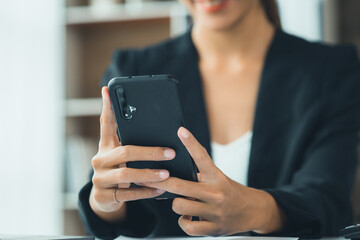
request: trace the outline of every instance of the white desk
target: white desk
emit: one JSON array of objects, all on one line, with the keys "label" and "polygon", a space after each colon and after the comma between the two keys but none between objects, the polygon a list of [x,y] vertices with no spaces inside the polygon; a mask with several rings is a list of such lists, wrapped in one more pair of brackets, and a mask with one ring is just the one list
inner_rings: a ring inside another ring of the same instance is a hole
[{"label": "white desk", "polygon": [[[227,236],[229,237],[223,236],[225,237],[183,237],[163,238],[150,238],[148,239],[155,240],[297,240],[300,238],[280,237],[263,237],[243,236]],[[326,238],[322,238],[319,240],[345,240],[345,238],[337,237],[330,237]],[[116,238],[116,240],[136,240],[134,239],[140,240],[137,238],[131,238],[125,237],[119,236],[121,237]]]}]

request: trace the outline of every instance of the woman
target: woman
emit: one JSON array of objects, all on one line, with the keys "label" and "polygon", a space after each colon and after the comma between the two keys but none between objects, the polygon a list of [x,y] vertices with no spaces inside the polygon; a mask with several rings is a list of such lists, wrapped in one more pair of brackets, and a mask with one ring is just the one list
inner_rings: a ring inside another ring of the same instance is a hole
[{"label": "woman", "polygon": [[[330,47],[304,41],[281,31],[275,1],[263,0],[183,0],[194,20],[193,27],[183,36],[143,49],[117,51],[111,64],[102,81],[103,86],[113,77],[122,75],[171,74],[179,80],[182,89],[188,128],[179,128],[178,136],[192,156],[200,171],[200,183],[194,183],[171,177],[166,170],[142,170],[126,168],[126,162],[140,160],[170,160],[177,154],[173,150],[161,147],[122,146],[116,135],[116,128],[107,89],[103,88],[103,111],[101,117],[101,139],[98,153],[92,160],[94,171],[93,179],[80,191],[80,211],[88,232],[100,238],[113,238],[119,235],[139,237],[151,236],[212,235],[226,235],[250,232],[260,234],[307,236],[335,235],[339,229],[351,223],[351,206],[349,197],[353,181],[356,158],[357,135],[360,119],[360,79],[359,64],[354,49],[346,46]],[[146,199],[161,195],[165,190],[189,197],[170,200]],[[131,182],[142,183],[143,188],[129,188]],[[193,216],[199,217],[201,221],[192,221]]]}]

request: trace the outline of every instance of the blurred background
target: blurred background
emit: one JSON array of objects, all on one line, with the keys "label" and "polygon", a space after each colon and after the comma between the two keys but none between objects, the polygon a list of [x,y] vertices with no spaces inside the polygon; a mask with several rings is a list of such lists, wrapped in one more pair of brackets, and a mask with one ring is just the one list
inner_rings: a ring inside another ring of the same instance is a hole
[{"label": "blurred background", "polygon": [[[97,151],[97,144],[99,137],[99,117],[101,110],[101,102],[99,81],[111,58],[112,53],[116,48],[140,47],[182,34],[191,23],[191,19],[182,5],[178,1],[122,0],[0,0],[0,135],[0,234],[56,234],[79,235],[85,234],[79,219],[77,207],[77,192],[87,182],[91,166],[91,158]],[[320,41],[328,43],[354,43],[360,51],[360,0],[278,0],[282,24],[285,31],[305,38],[311,41]],[[355,221],[360,222],[360,191],[359,186],[353,194],[355,210]]]}]

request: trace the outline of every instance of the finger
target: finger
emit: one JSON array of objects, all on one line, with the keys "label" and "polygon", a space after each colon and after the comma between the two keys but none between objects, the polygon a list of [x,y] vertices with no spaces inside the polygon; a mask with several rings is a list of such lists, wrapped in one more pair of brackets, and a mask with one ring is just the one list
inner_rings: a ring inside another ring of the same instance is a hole
[{"label": "finger", "polygon": [[169,148],[161,147],[148,147],[128,145],[126,146],[122,146],[115,148],[99,157],[102,158],[101,162],[101,166],[104,167],[112,168],[119,165],[127,162],[138,161],[155,161],[170,160],[174,158],[176,154],[174,150]]},{"label": "finger", "polygon": [[131,182],[138,183],[150,182],[163,181],[169,177],[169,171],[165,170],[145,169],[136,169],[124,167],[125,168],[119,168],[110,170],[98,177],[94,174],[93,182],[96,186],[104,188],[108,188],[118,184],[125,184],[119,186],[128,186]]},{"label": "finger", "polygon": [[212,222],[206,221],[191,221],[191,218],[190,218],[186,216],[181,216],[178,221],[179,226],[180,226],[185,233],[191,236],[217,236],[221,235],[216,224]]},{"label": "finger", "polygon": [[192,157],[199,170],[202,175],[209,173],[216,168],[205,148],[201,145],[189,131],[183,127],[180,127],[178,131],[178,136]]},{"label": "finger", "polygon": [[102,111],[100,119],[100,137],[101,135],[99,144],[100,148],[100,149],[113,148],[120,145],[117,134],[117,128],[113,112],[108,89],[107,87],[103,87],[102,90],[102,96],[103,104]]},{"label": "finger", "polygon": [[[116,189],[116,200],[120,202],[132,201],[135,200],[151,198],[156,197],[164,193],[164,191],[162,191],[155,189],[143,187],[141,188]],[[100,189],[96,188],[94,191],[94,199],[99,203],[106,203],[113,202],[114,204],[118,204],[117,203],[114,198],[114,189]]]},{"label": "finger", "polygon": [[201,201],[208,202],[213,201],[213,196],[211,196],[211,192],[209,188],[207,186],[202,183],[189,181],[173,177],[169,177],[169,178],[163,181],[159,182],[152,182],[142,183],[143,186],[145,186],[163,190],[169,192],[183,196],[197,199]]},{"label": "finger", "polygon": [[[117,189],[116,194],[116,199],[119,201],[132,201],[142,199],[146,199],[155,197],[159,196],[165,192],[165,191],[157,189],[150,188],[144,187],[133,187],[135,188],[121,189]],[[113,189],[109,189],[112,193],[113,195]]]},{"label": "finger", "polygon": [[181,215],[198,216],[202,218],[202,219],[211,220],[216,220],[216,217],[213,210],[211,210],[210,206],[202,202],[187,199],[183,198],[176,198],[173,200],[172,207],[173,211],[178,214]]},{"label": "finger", "polygon": [[110,187],[113,188],[115,187],[120,188],[130,188],[131,184],[132,183],[120,183],[122,184],[117,184],[117,186],[115,185]]}]

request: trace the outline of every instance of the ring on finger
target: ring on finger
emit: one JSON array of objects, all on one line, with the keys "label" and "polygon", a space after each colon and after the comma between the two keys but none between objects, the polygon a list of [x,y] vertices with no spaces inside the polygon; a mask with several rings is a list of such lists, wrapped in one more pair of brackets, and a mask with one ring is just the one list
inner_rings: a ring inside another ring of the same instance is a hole
[{"label": "ring on finger", "polygon": [[113,191],[113,196],[114,202],[119,203],[117,204],[121,203],[117,200],[116,196],[116,192],[118,188],[114,188]]}]

